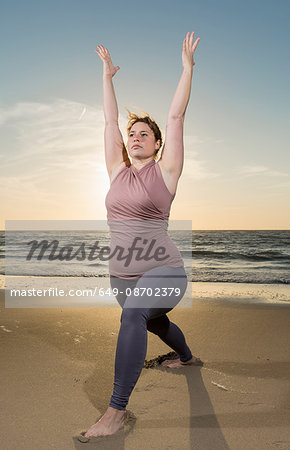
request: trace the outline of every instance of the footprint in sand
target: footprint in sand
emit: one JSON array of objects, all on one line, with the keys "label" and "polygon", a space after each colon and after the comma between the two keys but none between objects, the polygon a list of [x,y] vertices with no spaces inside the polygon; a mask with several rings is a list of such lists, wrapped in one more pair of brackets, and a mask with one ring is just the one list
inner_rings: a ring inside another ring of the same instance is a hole
[{"label": "footprint in sand", "polygon": [[76,335],[75,339],[74,337],[74,342],[76,343],[80,343],[82,339],[83,340],[86,340],[86,338],[81,335]]},{"label": "footprint in sand", "polygon": [[13,331],[8,329],[3,325],[1,325],[0,328],[2,328],[3,331],[7,332],[11,332]]}]

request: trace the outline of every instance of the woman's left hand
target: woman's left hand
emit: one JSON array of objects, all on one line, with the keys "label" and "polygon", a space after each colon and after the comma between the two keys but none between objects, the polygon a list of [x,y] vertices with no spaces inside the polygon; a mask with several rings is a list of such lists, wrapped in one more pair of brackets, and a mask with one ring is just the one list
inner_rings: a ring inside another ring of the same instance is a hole
[{"label": "woman's left hand", "polygon": [[186,37],[183,41],[182,62],[182,64],[185,69],[189,69],[192,70],[194,64],[195,64],[193,56],[197,46],[200,39],[201,38],[197,38],[195,42],[193,44],[194,36],[194,32],[190,33],[189,31],[186,35]]}]

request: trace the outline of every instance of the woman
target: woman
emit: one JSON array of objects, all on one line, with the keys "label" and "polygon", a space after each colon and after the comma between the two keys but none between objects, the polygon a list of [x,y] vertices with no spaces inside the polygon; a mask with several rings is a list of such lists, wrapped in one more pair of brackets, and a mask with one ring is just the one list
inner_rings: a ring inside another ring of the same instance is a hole
[{"label": "woman", "polygon": [[199,38],[194,43],[194,32],[188,32],[183,42],[182,59],[183,71],[169,111],[166,128],[166,139],[161,156],[156,163],[157,156],[162,144],[162,137],[158,126],[149,115],[141,117],[129,112],[127,151],[118,126],[118,109],[112,79],[120,67],[113,65],[108,50],[100,45],[96,51],[103,63],[103,101],[105,120],[105,160],[111,183],[110,189],[106,197],[106,204],[111,235],[111,249],[114,255],[109,259],[110,285],[116,289],[118,302],[123,308],[116,352],[114,388],[108,409],[101,419],[86,432],[85,437],[114,434],[124,426],[124,417],[129,397],[141,373],[147,351],[147,329],[157,335],[179,355],[179,359],[163,361],[163,365],[169,367],[199,364],[200,360],[192,355],[182,332],[174,323],[170,322],[166,314],[180,301],[187,287],[187,279],[181,255],[167,233],[169,213],[183,165],[183,126],[185,113],[190,95],[194,61],[193,57]]}]

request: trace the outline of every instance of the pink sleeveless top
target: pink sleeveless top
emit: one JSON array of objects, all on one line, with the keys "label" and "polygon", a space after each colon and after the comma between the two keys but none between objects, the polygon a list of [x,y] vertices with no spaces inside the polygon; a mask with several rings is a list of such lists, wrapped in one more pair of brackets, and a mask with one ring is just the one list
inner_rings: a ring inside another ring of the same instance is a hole
[{"label": "pink sleeveless top", "polygon": [[167,233],[171,205],[175,196],[170,193],[165,183],[158,163],[152,160],[138,171],[133,165],[124,167],[113,180],[105,199],[105,203],[107,210],[107,220],[110,230],[111,238],[110,247],[109,270],[110,274],[122,278],[138,278],[148,270],[161,266],[177,267],[184,266],[181,254]]}]

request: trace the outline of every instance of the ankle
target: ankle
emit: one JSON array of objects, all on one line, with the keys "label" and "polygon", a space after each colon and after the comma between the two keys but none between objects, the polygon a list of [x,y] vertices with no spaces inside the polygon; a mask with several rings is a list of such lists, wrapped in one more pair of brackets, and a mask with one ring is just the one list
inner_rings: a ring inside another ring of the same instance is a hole
[{"label": "ankle", "polygon": [[127,410],[119,410],[115,408],[109,406],[106,412],[108,415],[113,416],[122,416],[125,412]]}]

